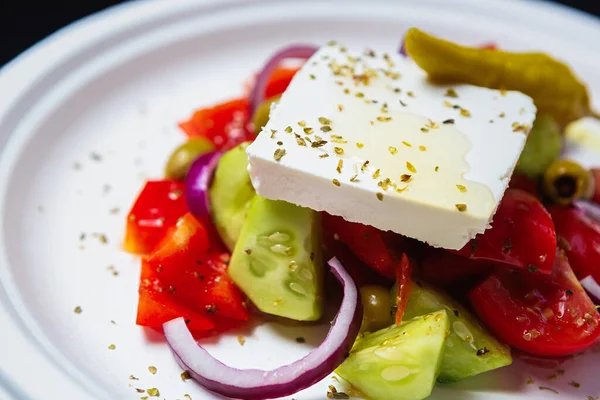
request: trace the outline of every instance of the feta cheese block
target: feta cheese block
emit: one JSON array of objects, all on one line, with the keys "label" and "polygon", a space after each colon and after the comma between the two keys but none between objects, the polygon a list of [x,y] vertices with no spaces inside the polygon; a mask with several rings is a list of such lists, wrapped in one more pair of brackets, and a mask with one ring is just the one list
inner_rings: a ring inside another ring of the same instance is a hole
[{"label": "feta cheese block", "polygon": [[600,120],[593,117],[585,117],[566,125],[564,138],[565,140],[563,157],[577,161],[586,168],[596,168],[600,167]]},{"label": "feta cheese block", "polygon": [[352,52],[332,42],[315,53],[295,76],[277,105],[272,107],[269,121],[247,150],[251,180],[259,195],[292,203],[414,238],[438,247],[460,249],[473,237],[487,229],[506,188],[535,117],[536,109],[531,98],[519,92],[492,90],[469,85],[435,85],[428,81],[425,73],[410,60],[399,55]]}]

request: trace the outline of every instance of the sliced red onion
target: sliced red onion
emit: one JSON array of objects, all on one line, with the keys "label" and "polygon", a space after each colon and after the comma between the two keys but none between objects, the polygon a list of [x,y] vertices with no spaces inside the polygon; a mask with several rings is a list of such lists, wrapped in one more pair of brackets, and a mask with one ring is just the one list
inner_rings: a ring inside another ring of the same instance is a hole
[{"label": "sliced red onion", "polygon": [[351,348],[358,334],[362,318],[362,308],[356,285],[337,259],[332,258],[329,262],[332,272],[342,285],[344,293],[340,308],[323,343],[303,358],[292,363],[269,371],[254,369],[236,369],[228,366],[213,357],[200,345],[195,341],[182,318],[178,318],[165,323],[163,327],[166,339],[180,365],[198,382],[207,389],[224,396],[252,400],[276,398],[291,395],[318,382],[329,374],[343,362]]},{"label": "sliced red onion", "polygon": [[590,296],[590,297],[595,304],[600,304],[600,284],[590,275],[580,281],[581,286],[583,287]]},{"label": "sliced red onion", "polygon": [[406,41],[402,40],[399,50],[399,54],[403,56],[408,57],[408,55],[406,49],[405,42]]},{"label": "sliced red onion", "polygon": [[576,207],[580,208],[585,214],[589,218],[599,224],[600,224],[600,205],[593,202],[582,200],[577,200],[573,203],[575,203]]},{"label": "sliced red onion", "polygon": [[186,201],[188,209],[196,218],[201,219],[209,216],[210,205],[209,203],[208,190],[214,174],[214,171],[222,154],[219,150],[200,155],[192,164],[185,179],[186,191]]},{"label": "sliced red onion", "polygon": [[263,102],[267,85],[272,73],[283,60],[292,58],[301,59],[308,59],[319,49],[315,46],[309,45],[294,45],[292,46],[286,47],[273,54],[258,74],[249,96],[250,114],[253,115],[259,105]]}]

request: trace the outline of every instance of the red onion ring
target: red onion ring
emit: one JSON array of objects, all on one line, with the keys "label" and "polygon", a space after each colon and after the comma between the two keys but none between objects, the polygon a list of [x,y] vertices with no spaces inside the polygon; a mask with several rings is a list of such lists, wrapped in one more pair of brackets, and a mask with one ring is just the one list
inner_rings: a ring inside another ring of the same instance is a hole
[{"label": "red onion ring", "polygon": [[224,396],[254,400],[276,398],[290,395],[310,386],[327,376],[344,361],[358,334],[362,318],[362,308],[356,285],[337,259],[333,258],[328,262],[334,275],[343,286],[344,293],[340,308],[323,343],[303,358],[270,371],[254,369],[237,369],[229,367],[213,357],[200,345],[195,341],[182,318],[178,318],[165,323],[163,327],[166,339],[180,365],[198,382],[207,389]]},{"label": "red onion ring", "polygon": [[215,169],[222,155],[218,150],[201,155],[192,163],[185,180],[186,189],[185,193],[187,206],[190,212],[197,218],[201,220],[206,217],[210,217],[210,205],[209,201],[208,190],[214,174]]},{"label": "red onion ring", "polygon": [[579,281],[582,287],[583,287],[590,297],[595,304],[600,304],[600,284],[590,275]]},{"label": "red onion ring", "polygon": [[409,57],[408,56],[406,49],[405,42],[403,39],[402,41],[399,48],[399,54],[405,57]]},{"label": "red onion ring", "polygon": [[306,59],[310,58],[318,49],[316,46],[308,45],[293,45],[282,49],[273,54],[264,66],[257,76],[256,80],[249,95],[250,115],[253,115],[256,110],[263,101],[264,99],[265,92],[269,79],[273,72],[282,61],[289,58]]}]

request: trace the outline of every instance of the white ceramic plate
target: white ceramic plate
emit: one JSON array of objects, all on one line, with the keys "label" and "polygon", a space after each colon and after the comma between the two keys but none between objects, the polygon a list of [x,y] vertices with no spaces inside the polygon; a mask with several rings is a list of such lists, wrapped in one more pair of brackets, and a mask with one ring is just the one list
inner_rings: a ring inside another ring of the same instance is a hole
[{"label": "white ceramic plate", "polygon": [[[168,1],[135,2],[114,8],[62,30],[0,70],[0,398],[37,399],[140,399],[135,388],[159,388],[161,399],[182,399],[187,392],[194,400],[217,398],[192,382],[181,382],[180,371],[162,338],[135,325],[139,261],[120,250],[126,211],[146,178],[160,176],[166,156],[184,137],[175,125],[194,109],[239,94],[245,79],[278,47],[296,42],[323,43],[331,38],[356,46],[395,50],[404,31],[412,24],[462,42],[476,44],[492,40],[509,49],[542,49],[568,61],[594,90],[600,90],[599,22],[591,17],[558,6],[537,2],[465,0],[377,1]],[[455,385],[436,388],[432,399],[491,399],[542,398],[580,399],[600,395],[600,353],[591,353],[563,363],[564,375],[549,380],[557,365],[539,369],[516,359],[515,366]],[[241,348],[234,333],[210,342],[210,351],[236,366],[274,367],[304,354],[323,337],[326,327],[299,328],[267,325],[245,330],[246,344]],[[324,399],[328,384],[341,385],[329,378],[293,398]],[[109,244],[102,244],[92,233],[106,233]],[[301,335],[309,339],[300,346],[292,339]],[[112,264],[120,274],[116,277],[106,268]],[[548,386],[560,392],[540,391],[538,386]],[[582,384],[579,390],[568,384],[572,379]],[[152,365],[159,370],[154,376],[147,369]],[[82,314],[72,312],[75,306],[82,306]],[[529,375],[535,383],[525,384]]]}]

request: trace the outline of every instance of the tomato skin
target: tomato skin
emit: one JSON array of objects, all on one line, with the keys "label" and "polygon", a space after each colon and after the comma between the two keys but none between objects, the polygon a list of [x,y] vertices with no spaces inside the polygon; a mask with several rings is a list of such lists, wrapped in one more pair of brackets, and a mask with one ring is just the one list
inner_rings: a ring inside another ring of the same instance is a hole
[{"label": "tomato skin", "polygon": [[514,268],[539,272],[549,274],[552,270],[554,263],[556,244],[556,235],[553,222],[550,215],[538,199],[523,190],[517,189],[508,189],[503,198],[493,219],[492,227],[479,235],[459,251],[452,251],[458,254],[473,259],[491,261],[508,265]]},{"label": "tomato skin", "polygon": [[156,250],[147,260],[150,267],[156,274],[160,281],[164,283],[174,299],[192,309],[205,314],[243,320],[248,320],[248,314],[242,293],[232,282],[226,272],[230,254],[212,248],[205,227],[194,217],[189,212],[169,231]]},{"label": "tomato skin", "polygon": [[427,251],[422,260],[420,267],[420,276],[426,281],[442,287],[466,283],[471,284],[485,278],[493,269],[493,265],[486,261],[475,260],[463,257],[441,249],[432,249]]},{"label": "tomato skin", "polygon": [[600,337],[600,315],[574,275],[564,254],[560,250],[555,258],[556,262],[552,275],[534,274],[524,271],[502,269],[495,272],[469,294],[470,301],[480,319],[485,322],[497,337],[511,346],[528,353],[540,356],[564,356],[583,350],[596,342]]},{"label": "tomato skin", "polygon": [[171,180],[147,181],[128,214],[124,247],[126,251],[136,254],[148,254],[154,249],[170,227],[174,226],[176,221],[187,212],[187,206],[185,200],[185,187],[182,182]]},{"label": "tomato skin", "polygon": [[188,322],[187,326],[192,332],[197,331],[205,331],[212,330],[215,326],[214,322],[207,316],[204,313],[193,310],[174,299],[167,289],[157,277],[156,273],[147,261],[142,260],[141,274],[139,290],[139,296],[136,321],[137,325],[149,327],[158,329],[162,329],[162,324],[175,318],[182,317]]},{"label": "tomato skin", "polygon": [[523,190],[531,194],[536,197],[538,197],[539,189],[539,183],[538,181],[527,176],[527,175],[515,173],[511,178],[509,185],[510,188],[519,189]]},{"label": "tomato skin", "polygon": [[265,92],[264,98],[267,99],[281,94],[284,92],[299,68],[292,68],[278,67],[272,74],[266,87]]},{"label": "tomato skin", "polygon": [[214,106],[201,109],[195,111],[190,119],[179,124],[180,128],[190,137],[204,137],[212,141],[217,149],[222,149],[227,150],[247,140],[251,140],[255,135],[247,128],[250,116],[249,104],[246,98],[240,98],[221,103]]},{"label": "tomato skin", "polygon": [[[254,139],[255,133],[248,127],[251,117],[249,103],[246,97],[234,99],[209,107],[196,110],[190,118],[179,123],[179,127],[190,137],[204,137],[212,141],[218,150],[226,150],[234,147],[242,142]],[[295,74],[299,68],[278,68],[273,73],[265,90],[265,99],[278,95],[284,92]]]},{"label": "tomato skin", "polygon": [[577,277],[582,279],[590,275],[598,282],[600,282],[600,226],[588,217],[581,211],[574,208],[557,206],[552,206],[548,208],[553,220],[556,228],[558,239],[558,243],[565,251],[569,259],[571,265]]},{"label": "tomato skin", "polygon": [[323,243],[324,259],[329,261],[333,256],[337,258],[359,288],[363,286],[370,285],[390,286],[390,282],[385,278],[374,272],[351,251],[346,245],[338,240],[333,239],[332,235],[325,231],[323,233]]},{"label": "tomato skin", "polygon": [[600,204],[600,169],[594,168],[595,169],[591,169],[591,171],[594,183],[594,192],[592,196],[591,201],[596,202],[594,203]]},{"label": "tomato skin", "polygon": [[350,250],[363,262],[379,274],[389,279],[395,279],[396,261],[386,244],[383,232],[374,227],[358,223],[349,222],[341,217],[331,215],[323,212],[322,218],[324,230],[336,236],[338,240],[347,245]]},{"label": "tomato skin", "polygon": [[413,268],[412,264],[407,255],[403,253],[399,264],[396,270],[396,277],[397,289],[395,321],[396,325],[400,325],[407,305],[410,293],[412,281],[411,278]]}]

